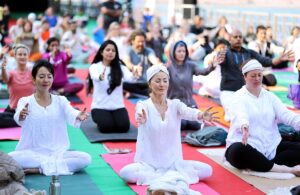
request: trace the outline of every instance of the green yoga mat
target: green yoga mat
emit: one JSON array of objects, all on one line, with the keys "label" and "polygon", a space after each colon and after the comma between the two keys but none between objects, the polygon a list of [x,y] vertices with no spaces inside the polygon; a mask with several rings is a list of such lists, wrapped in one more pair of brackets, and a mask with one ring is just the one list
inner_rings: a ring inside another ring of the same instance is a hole
[{"label": "green yoga mat", "polygon": [[[71,195],[80,195],[84,194],[91,195],[99,195],[103,194],[98,188],[96,185],[87,174],[87,173],[83,171],[73,175],[67,176],[60,176],[61,194]],[[26,178],[25,186],[29,189],[42,190],[46,190],[48,195],[49,191],[49,188],[51,180],[51,176],[35,175],[27,175]]]}]

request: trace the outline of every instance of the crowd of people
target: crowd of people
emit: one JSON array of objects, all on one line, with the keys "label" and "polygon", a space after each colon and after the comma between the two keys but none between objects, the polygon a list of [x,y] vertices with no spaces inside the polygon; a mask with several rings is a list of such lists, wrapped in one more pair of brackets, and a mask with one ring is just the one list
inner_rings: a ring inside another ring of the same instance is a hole
[{"label": "crowd of people", "polygon": [[[138,135],[134,162],[121,170],[120,175],[125,181],[139,185],[153,185],[172,181],[177,191],[186,194],[194,193],[187,186],[211,176],[213,171],[210,165],[200,162],[183,160],[181,144],[181,130],[201,130],[201,123],[217,121],[216,113],[208,109],[201,113],[193,97],[193,82],[201,82],[199,94],[219,99],[225,111],[225,119],[231,121],[227,142],[225,157],[230,164],[239,169],[248,169],[261,172],[285,172],[300,176],[300,159],[297,154],[300,149],[299,143],[283,141],[276,126],[279,120],[300,130],[300,117],[287,109],[275,95],[266,90],[266,86],[273,86],[278,83],[271,69],[288,67],[293,61],[300,66],[296,43],[300,41],[298,27],[293,28],[290,37],[281,44],[272,38],[272,27],[260,25],[256,27],[256,32],[248,32],[245,37],[239,28],[229,23],[225,17],[221,17],[217,26],[206,26],[204,18],[196,15],[191,25],[187,20],[178,26],[174,23],[167,26],[162,26],[158,17],[151,14],[149,8],[145,8],[142,22],[134,22],[130,13],[122,11],[122,5],[115,0],[108,0],[102,4],[93,37],[89,37],[85,27],[85,22],[70,14],[56,15],[52,7],[48,8],[43,15],[29,14],[27,18],[18,18],[15,24],[8,27],[9,9],[5,21],[2,21],[1,72],[1,82],[8,84],[9,103],[6,109],[0,115],[0,128],[21,126],[23,130],[16,150],[8,154],[28,173],[41,173],[46,175],[61,174],[72,174],[88,166],[92,162],[89,153],[77,151],[69,151],[69,142],[66,123],[77,127],[89,117],[85,109],[81,111],[73,108],[65,97],[80,92],[85,86],[92,97],[91,112],[91,118],[101,133],[127,133],[131,124],[124,103],[124,98],[137,97],[146,99],[137,103],[135,117],[138,124]],[[89,56],[94,56],[88,68],[88,86],[81,83],[70,83],[69,77],[75,70],[71,63],[86,63]],[[199,66],[203,61],[204,67]]]}]

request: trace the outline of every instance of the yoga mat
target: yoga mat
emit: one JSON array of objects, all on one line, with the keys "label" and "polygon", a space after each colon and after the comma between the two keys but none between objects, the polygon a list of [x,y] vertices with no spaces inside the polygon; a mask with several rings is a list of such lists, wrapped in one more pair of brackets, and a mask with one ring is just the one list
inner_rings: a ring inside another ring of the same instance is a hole
[{"label": "yoga mat", "polygon": [[[224,168],[220,165],[204,155],[198,152],[196,147],[189,146],[188,144],[182,144],[183,150],[183,156],[185,160],[194,160],[206,163],[213,167],[213,175],[205,180],[206,184],[217,192],[223,195],[238,195],[243,194],[256,195],[260,195],[264,194],[263,192],[244,181],[229,171]],[[135,143],[129,142],[105,142],[105,146],[110,149],[119,148],[128,148],[133,150],[131,151],[135,151]],[[127,159],[117,158],[122,161]]]},{"label": "yoga mat", "polygon": [[0,140],[19,140],[21,135],[21,127],[15,127],[11,128],[0,128]]},{"label": "yoga mat", "polygon": [[81,97],[79,97],[75,94],[70,95],[66,96],[66,97],[71,103],[72,104],[83,104],[84,102],[79,98]]},{"label": "yoga mat", "polygon": [[83,80],[80,78],[74,75],[75,76],[70,76],[68,79],[70,83],[83,83]]},{"label": "yoga mat", "polygon": [[270,191],[275,189],[279,187],[288,187],[295,186],[299,185],[300,182],[300,178],[298,177],[291,179],[287,180],[283,180],[271,179],[254,176],[244,174],[240,171],[234,168],[229,167],[224,165],[223,161],[224,151],[225,153],[225,148],[218,148],[214,149],[198,149],[198,153],[199,152],[208,157],[217,163],[221,166],[237,176],[238,177],[250,184],[259,189],[265,193],[269,193]]},{"label": "yoga mat", "polygon": [[[76,94],[83,102],[82,104],[77,104],[75,105],[78,109],[83,110],[85,107],[87,110],[87,112],[90,112],[90,107],[92,99],[92,96],[86,94],[86,85],[85,88]],[[76,70],[75,74],[77,78],[79,78],[83,81],[85,81],[87,77],[88,73],[88,69],[77,69]],[[88,66],[86,66],[86,68],[90,67]]]},{"label": "yoga mat", "polygon": [[210,107],[212,107],[214,108],[210,111],[215,111],[219,112],[215,115],[217,116],[221,119],[217,120],[219,121],[217,122],[226,127],[229,127],[230,123],[224,120],[224,111],[223,107],[207,98],[205,98],[199,95],[193,95],[193,97],[197,104],[198,108],[202,111]]},{"label": "yoga mat", "polygon": [[274,91],[272,92],[276,91],[280,91],[287,92],[288,90],[288,88],[287,87],[279,86],[269,86],[266,88],[270,91]]},{"label": "yoga mat", "polygon": [[6,105],[5,108],[9,103],[9,99],[0,99],[0,105]]},{"label": "yoga mat", "polygon": [[[133,163],[134,153],[131,153],[127,154],[103,154],[102,156],[105,161],[118,173],[119,173],[120,169],[126,165]],[[204,195],[218,195],[219,193],[214,190],[204,183],[202,182],[200,182],[200,183],[192,185],[190,185],[190,188],[197,191],[201,192]],[[147,186],[136,186],[138,185],[129,184],[129,185],[137,194],[141,195],[145,195],[146,193]]]},{"label": "yoga mat", "polygon": [[[85,171],[82,171],[69,176],[60,176],[61,194],[64,195],[64,194],[69,195],[81,195],[85,194],[90,195],[99,195],[103,194],[98,188],[96,185],[87,174]],[[37,175],[26,175],[25,180],[25,186],[29,189],[42,190],[46,190],[49,195],[49,188],[51,180],[51,176]]]},{"label": "yoga mat", "polygon": [[113,141],[122,141],[126,140],[130,141],[138,139],[137,138],[137,129],[131,124],[129,131],[126,133],[102,133],[98,130],[97,125],[93,122],[91,117],[90,117],[80,125],[82,126],[80,127],[87,138],[90,142],[94,142]]}]

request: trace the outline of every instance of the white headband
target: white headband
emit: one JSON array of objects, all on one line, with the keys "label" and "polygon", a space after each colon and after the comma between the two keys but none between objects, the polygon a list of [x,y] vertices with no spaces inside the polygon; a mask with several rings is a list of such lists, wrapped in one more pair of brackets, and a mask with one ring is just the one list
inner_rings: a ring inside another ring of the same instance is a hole
[{"label": "white headband", "polygon": [[250,71],[255,70],[263,70],[263,69],[262,65],[256,60],[255,59],[248,61],[242,68],[242,73],[244,74]]},{"label": "white headband", "polygon": [[153,65],[149,68],[148,68],[146,73],[147,77],[147,82],[149,82],[152,77],[156,74],[161,71],[167,74],[169,78],[169,73],[166,67],[162,65]]}]

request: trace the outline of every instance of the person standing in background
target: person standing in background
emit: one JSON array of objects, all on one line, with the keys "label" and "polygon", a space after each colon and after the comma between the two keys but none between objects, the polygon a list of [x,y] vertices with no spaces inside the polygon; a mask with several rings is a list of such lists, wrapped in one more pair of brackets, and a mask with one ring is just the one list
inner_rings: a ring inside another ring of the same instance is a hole
[{"label": "person standing in background", "polygon": [[104,25],[103,27],[105,31],[107,31],[109,27],[112,22],[119,22],[120,17],[122,13],[122,5],[114,0],[107,0],[101,4],[101,13],[103,14],[104,18]]}]

